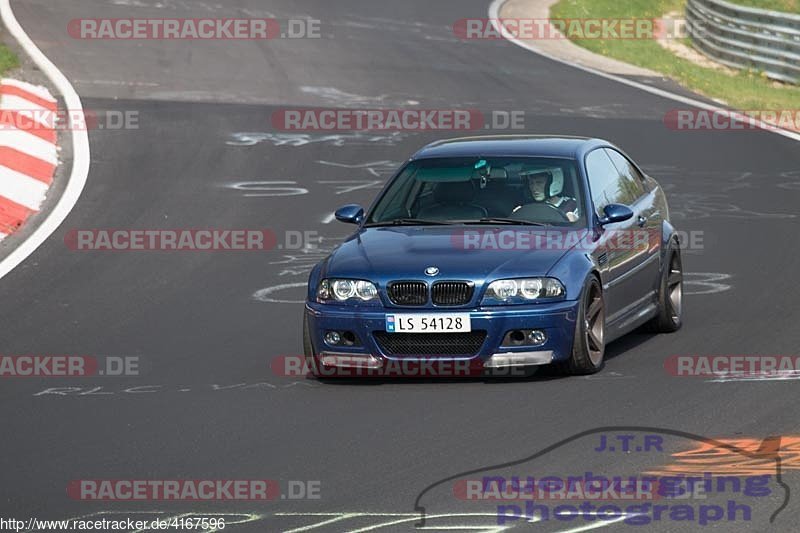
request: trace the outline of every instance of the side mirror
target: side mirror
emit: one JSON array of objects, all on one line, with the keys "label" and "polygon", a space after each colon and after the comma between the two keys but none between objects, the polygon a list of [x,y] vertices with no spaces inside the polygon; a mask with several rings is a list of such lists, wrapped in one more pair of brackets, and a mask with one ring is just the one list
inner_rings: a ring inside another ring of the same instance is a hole
[{"label": "side mirror", "polygon": [[349,204],[339,208],[335,212],[335,217],[338,221],[346,223],[360,224],[364,215],[364,208],[357,204]]},{"label": "side mirror", "polygon": [[628,206],[620,204],[610,204],[605,206],[603,210],[605,216],[599,220],[600,225],[603,226],[612,223],[621,222],[629,219],[633,217],[634,213]]}]

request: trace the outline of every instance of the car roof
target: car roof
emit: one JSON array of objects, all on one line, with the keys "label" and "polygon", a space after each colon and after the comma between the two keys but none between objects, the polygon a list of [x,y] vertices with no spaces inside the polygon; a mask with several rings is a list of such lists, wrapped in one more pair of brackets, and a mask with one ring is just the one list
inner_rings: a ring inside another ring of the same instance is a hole
[{"label": "car roof", "polygon": [[427,145],[414,154],[411,160],[442,157],[469,157],[528,156],[578,158],[590,150],[600,146],[612,146],[606,141],[594,138],[560,135],[495,135],[491,136],[477,136],[448,139],[437,141]]}]

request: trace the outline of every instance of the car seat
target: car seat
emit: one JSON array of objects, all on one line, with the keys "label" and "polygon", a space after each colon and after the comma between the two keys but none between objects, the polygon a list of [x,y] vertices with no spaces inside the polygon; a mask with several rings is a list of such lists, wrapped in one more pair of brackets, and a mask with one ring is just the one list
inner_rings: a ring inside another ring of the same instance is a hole
[{"label": "car seat", "polygon": [[472,220],[487,217],[487,210],[483,207],[472,203],[476,194],[474,181],[459,181],[438,183],[433,193],[435,203],[422,208],[417,215],[418,218],[435,220],[466,219]]}]

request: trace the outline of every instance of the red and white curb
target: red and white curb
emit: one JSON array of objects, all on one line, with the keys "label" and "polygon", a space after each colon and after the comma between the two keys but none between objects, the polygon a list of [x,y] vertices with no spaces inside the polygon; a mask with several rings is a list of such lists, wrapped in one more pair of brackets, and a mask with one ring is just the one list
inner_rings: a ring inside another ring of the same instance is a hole
[{"label": "red and white curb", "polygon": [[0,240],[19,229],[27,218],[39,210],[50,186],[58,163],[56,123],[58,112],[58,103],[46,88],[11,79],[1,79],[0,84]]},{"label": "red and white curb", "polygon": [[[64,134],[64,139],[71,143],[72,152],[71,169],[65,179],[65,185],[54,205],[42,218],[35,228],[4,257],[0,258],[0,281],[33,253],[58,229],[76,205],[87,182],[91,160],[90,146],[86,128],[71,128]],[[65,116],[83,116],[83,107],[79,96],[65,75],[47,58],[26,33],[15,16],[9,0],[0,0],[0,17],[9,34],[18,44],[48,79],[63,101]]]}]

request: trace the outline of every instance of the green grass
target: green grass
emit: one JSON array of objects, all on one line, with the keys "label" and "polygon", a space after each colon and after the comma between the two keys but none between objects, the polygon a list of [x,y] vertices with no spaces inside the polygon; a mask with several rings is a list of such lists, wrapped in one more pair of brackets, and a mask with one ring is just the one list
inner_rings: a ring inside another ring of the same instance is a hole
[{"label": "green grass", "polygon": [[[733,74],[700,66],[690,61],[678,57],[654,41],[646,39],[627,40],[621,39],[573,39],[574,43],[594,52],[662,73],[696,92],[725,102],[730,106],[737,109],[800,109],[800,87],[773,83],[760,73],[739,71]],[[551,8],[550,17],[555,18],[658,18],[669,12],[683,12],[684,0],[562,0]]]},{"label": "green grass", "polygon": [[800,13],[800,0],[726,0],[739,5],[757,8],[794,13]]},{"label": "green grass", "polygon": [[19,66],[18,58],[14,52],[4,45],[0,44],[0,75],[4,74],[8,71]]}]

